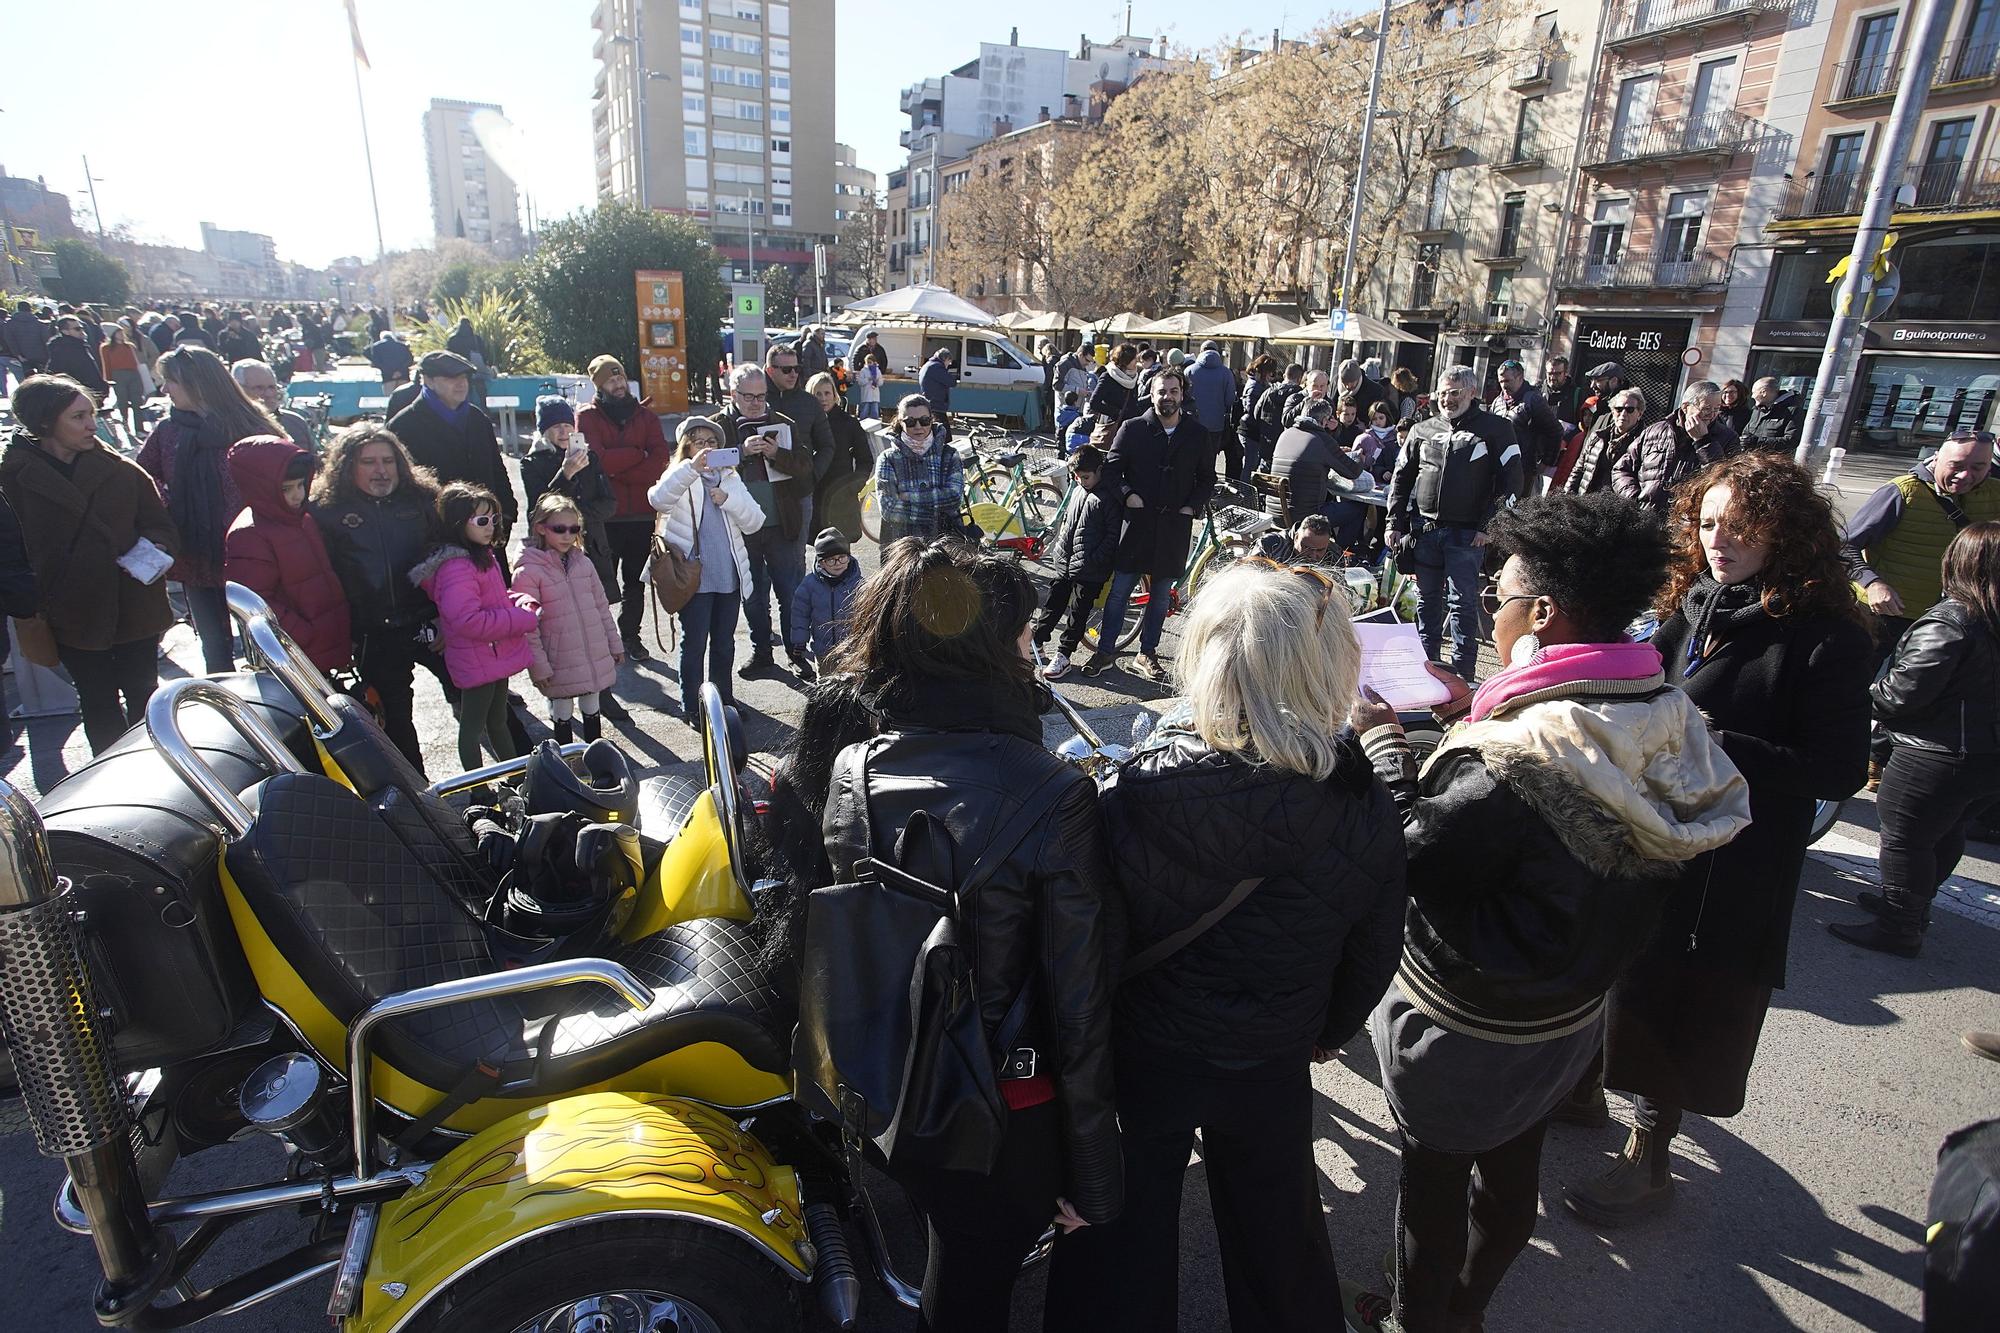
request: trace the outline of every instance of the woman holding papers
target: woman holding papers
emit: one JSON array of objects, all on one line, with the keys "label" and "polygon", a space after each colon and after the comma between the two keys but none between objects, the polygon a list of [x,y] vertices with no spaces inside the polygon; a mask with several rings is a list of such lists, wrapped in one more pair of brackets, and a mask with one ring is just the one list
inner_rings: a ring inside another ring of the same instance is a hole
[{"label": "woman holding papers", "polygon": [[1672,1197],[1668,1149],[1686,1111],[1723,1118],[1739,1113],[1772,989],[1783,986],[1792,914],[1817,798],[1844,799],[1866,781],[1872,646],[1840,557],[1840,537],[1828,502],[1808,474],[1783,455],[1752,451],[1710,466],[1679,488],[1671,511],[1671,574],[1655,605],[1662,622],[1654,637],[1668,675],[1710,719],[1717,740],[1748,781],[1752,827],[1727,846],[1690,861],[1674,883],[1658,933],[1610,995],[1604,1084],[1634,1095],[1634,1129],[1607,1173],[1567,1187],[1566,1206],[1592,1223],[1610,1225],[1664,1207]]},{"label": "woman holding papers", "polygon": [[1089,1333],[1176,1329],[1181,1199],[1189,1152],[1199,1130],[1232,1327],[1239,1333],[1313,1333],[1343,1326],[1332,1310],[1356,1313],[1342,1297],[1312,1157],[1312,1067],[1357,1033],[1395,970],[1405,905],[1402,838],[1395,808],[1346,722],[1360,664],[1344,588],[1323,571],[1250,558],[1227,569],[1194,601],[1175,669],[1182,697],[1102,796],[1102,808],[1127,925],[1127,959],[1114,1007],[1113,1048],[1127,1200],[1119,1220],[1063,1236],[1055,1249],[1045,1329]]},{"label": "woman holding papers", "polygon": [[1539,1161],[1548,1116],[1601,1050],[1607,989],[1652,936],[1660,902],[1686,863],[1725,843],[1750,822],[1747,786],[1686,695],[1668,685],[1657,649],[1627,640],[1624,631],[1666,577],[1668,543],[1652,516],[1616,495],[1528,499],[1492,521],[1489,540],[1507,560],[1484,598],[1503,668],[1473,694],[1467,722],[1450,732],[1420,777],[1390,705],[1364,698],[1353,720],[1403,813],[1411,901],[1398,977],[1370,1021],[1385,1093],[1403,1139],[1395,1253],[1395,1312],[1407,1333],[1475,1327],[1509,1265],[1530,1240],[1537,1215]]}]

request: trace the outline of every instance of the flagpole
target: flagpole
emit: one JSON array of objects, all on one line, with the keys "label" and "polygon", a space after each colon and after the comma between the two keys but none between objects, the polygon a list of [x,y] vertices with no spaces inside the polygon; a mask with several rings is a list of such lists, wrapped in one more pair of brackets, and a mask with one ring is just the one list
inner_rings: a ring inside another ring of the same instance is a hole
[{"label": "flagpole", "polygon": [[[391,329],[395,326],[396,318],[392,290],[389,284],[386,263],[386,251],[380,217],[379,202],[372,162],[372,148],[369,136],[361,78],[362,56],[357,25],[353,30],[352,56],[354,77],[374,223],[378,244],[378,262],[382,287]],[[353,0],[348,0],[348,10],[351,23],[354,19]]]}]

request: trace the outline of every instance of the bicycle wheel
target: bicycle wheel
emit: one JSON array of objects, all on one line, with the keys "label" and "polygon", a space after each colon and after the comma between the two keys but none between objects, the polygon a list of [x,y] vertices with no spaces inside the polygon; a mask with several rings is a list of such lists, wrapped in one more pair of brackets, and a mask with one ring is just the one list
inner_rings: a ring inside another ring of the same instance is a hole
[{"label": "bicycle wheel", "polygon": [[[1148,603],[1153,582],[1151,576],[1144,576],[1128,600],[1124,620],[1115,639],[1116,649],[1129,648],[1138,638],[1145,607]],[[1084,636],[1086,644],[1095,650],[1102,650],[1101,619],[1108,592],[1108,583],[1105,593],[1100,596]]]},{"label": "bicycle wheel", "polygon": [[976,469],[967,480],[967,497],[972,502],[998,505],[1006,503],[1008,492],[1012,485],[1014,475],[1012,470],[988,463]]},{"label": "bicycle wheel", "polygon": [[1020,497],[1016,507],[1025,519],[1030,534],[1039,535],[1052,527],[1064,503],[1065,492],[1048,481],[1038,480],[1029,484]]},{"label": "bicycle wheel", "polygon": [[1226,568],[1249,553],[1249,549],[1227,542],[1216,542],[1209,545],[1196,560],[1186,579],[1187,600],[1191,602],[1198,594],[1206,578]]},{"label": "bicycle wheel", "polygon": [[863,486],[859,494],[861,527],[864,534],[869,540],[879,542],[881,511],[878,501],[875,480],[871,477]]}]

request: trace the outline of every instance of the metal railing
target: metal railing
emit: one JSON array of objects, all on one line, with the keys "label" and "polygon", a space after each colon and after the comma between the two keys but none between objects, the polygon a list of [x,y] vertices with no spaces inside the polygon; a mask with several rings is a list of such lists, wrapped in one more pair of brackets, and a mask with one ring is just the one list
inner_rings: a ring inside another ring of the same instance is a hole
[{"label": "metal railing", "polygon": [[[1901,52],[1846,60],[1834,65],[1834,77],[1826,100],[1829,105],[1894,97],[1900,87],[1902,67]],[[1962,90],[1967,85],[1989,84],[2000,80],[2000,39],[1948,42],[1941,51],[1930,85],[1932,91]]]},{"label": "metal railing", "polygon": [[1609,127],[1593,140],[1586,165],[1596,168],[1621,164],[1717,154],[1732,154],[1750,149],[1762,142],[1771,131],[1763,123],[1730,108]]},{"label": "metal railing", "polygon": [[[1910,192],[1908,204],[1899,204],[1896,211],[1946,211],[2000,208],[2000,158],[1983,162],[1953,161],[1912,165],[1904,175],[1904,188]],[[1856,171],[1829,174],[1793,182],[1774,214],[1775,221],[1856,216],[1863,210],[1873,173]]]},{"label": "metal railing", "polygon": [[1834,77],[1828,101],[1834,103],[1880,97],[1894,97],[1900,78],[1900,61],[1894,56],[1886,54],[1837,62],[1834,67]]},{"label": "metal railing", "polygon": [[1932,84],[1934,90],[1960,84],[2000,80],[2000,38],[1988,37],[1974,40],[1961,40],[1947,43],[1942,49]]},{"label": "metal railing", "polygon": [[1674,31],[1697,28],[1713,22],[1731,19],[1748,21],[1763,13],[1778,12],[1788,7],[1790,0],[1627,0],[1607,39],[1607,45],[1613,46]]},{"label": "metal railing", "polygon": [[1704,254],[1685,260],[1626,254],[1615,261],[1583,254],[1564,256],[1558,265],[1556,280],[1559,287],[1578,289],[1615,290],[1659,288],[1683,290],[1723,286],[1726,278],[1726,264],[1720,256]]},{"label": "metal railing", "polygon": [[1490,166],[1497,170],[1511,170],[1543,165],[1551,160],[1554,150],[1546,133],[1539,131],[1520,132],[1516,130],[1492,136],[1481,145],[1481,155]]}]

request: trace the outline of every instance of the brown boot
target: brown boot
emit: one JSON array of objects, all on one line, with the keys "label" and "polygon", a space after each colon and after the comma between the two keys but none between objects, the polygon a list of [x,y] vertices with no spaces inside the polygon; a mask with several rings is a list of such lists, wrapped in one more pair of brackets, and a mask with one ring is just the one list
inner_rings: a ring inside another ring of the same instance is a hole
[{"label": "brown boot", "polygon": [[1969,1052],[1991,1061],[2000,1062],[2000,1033],[1981,1031],[1969,1031],[1962,1034],[1962,1043]]},{"label": "brown boot", "polygon": [[1564,1202],[1571,1212],[1587,1221],[1602,1226],[1612,1226],[1665,1209],[1672,1199],[1674,1186],[1669,1169],[1668,1140],[1649,1130],[1633,1127],[1626,1145],[1607,1172],[1586,1183],[1564,1186]]}]

